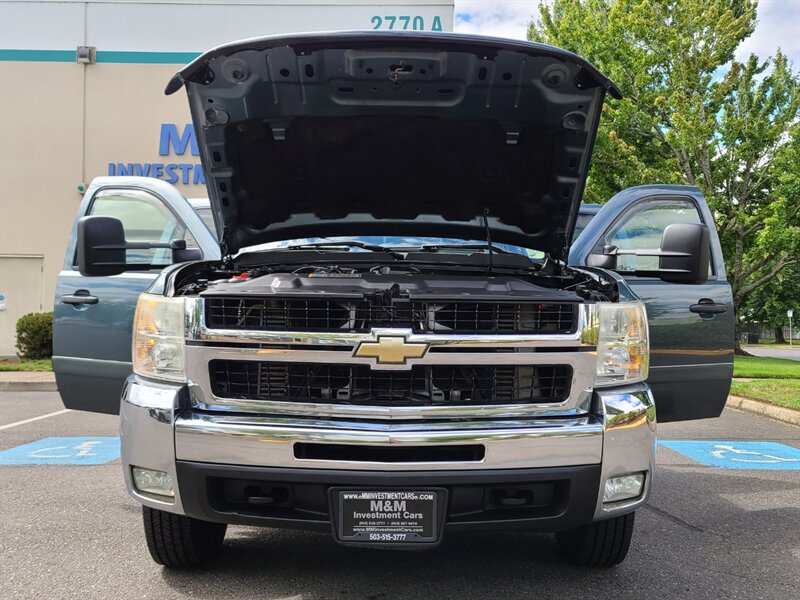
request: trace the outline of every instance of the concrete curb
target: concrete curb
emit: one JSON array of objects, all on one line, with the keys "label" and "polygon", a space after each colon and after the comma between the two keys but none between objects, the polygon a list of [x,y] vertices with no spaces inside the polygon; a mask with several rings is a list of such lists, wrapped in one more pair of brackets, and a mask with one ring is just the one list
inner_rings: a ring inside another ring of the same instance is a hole
[{"label": "concrete curb", "polygon": [[800,411],[788,408],[781,407],[755,400],[734,396],[729,396],[725,407],[753,413],[786,423],[800,427]]},{"label": "concrete curb", "polygon": [[50,392],[57,391],[57,386],[55,381],[0,381],[0,392],[20,392],[24,391],[39,392]]},{"label": "concrete curb", "polygon": [[19,392],[23,391],[46,392],[57,391],[57,387],[54,373],[45,371],[39,372],[11,371],[2,371],[0,374],[0,392]]}]

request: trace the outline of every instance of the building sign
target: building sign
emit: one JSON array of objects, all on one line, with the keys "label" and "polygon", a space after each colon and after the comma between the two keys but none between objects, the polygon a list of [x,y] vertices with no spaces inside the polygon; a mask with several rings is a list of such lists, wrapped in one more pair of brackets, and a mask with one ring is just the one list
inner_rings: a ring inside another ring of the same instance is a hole
[{"label": "building sign", "polygon": [[161,157],[166,157],[162,161],[145,163],[133,162],[108,162],[108,176],[138,176],[158,178],[172,184],[195,185],[205,185],[205,178],[199,159],[199,150],[194,130],[192,124],[179,125],[174,123],[161,123],[160,130],[158,152]]},{"label": "building sign", "polygon": [[373,29],[405,30],[424,31],[422,30],[439,31],[443,31],[442,19],[440,15],[436,15],[431,18],[426,25],[425,17],[422,15],[373,15],[370,20]]}]

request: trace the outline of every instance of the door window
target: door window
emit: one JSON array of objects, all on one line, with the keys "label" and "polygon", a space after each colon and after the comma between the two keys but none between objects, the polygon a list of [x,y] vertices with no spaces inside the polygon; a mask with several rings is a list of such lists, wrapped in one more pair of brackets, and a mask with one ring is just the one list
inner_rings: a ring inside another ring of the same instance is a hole
[{"label": "door window", "polygon": [[[95,216],[107,216],[117,218],[122,222],[127,242],[165,243],[175,240],[185,240],[188,248],[198,248],[198,245],[187,229],[160,199],[145,191],[129,189],[122,190],[102,190],[95,196],[88,214]],[[126,262],[133,264],[151,264],[155,267],[163,267],[172,264],[172,251],[166,248],[142,250],[127,250],[126,255]]]},{"label": "door window", "polygon": [[[613,226],[610,232],[606,235],[605,244],[615,246],[621,249],[659,249],[665,228],[669,225],[676,223],[703,223],[695,204],[688,200],[677,199],[646,202],[638,209],[623,216],[622,220]],[[635,271],[654,271],[659,269],[659,257],[622,255],[617,257],[617,266],[615,270],[623,274]]]}]

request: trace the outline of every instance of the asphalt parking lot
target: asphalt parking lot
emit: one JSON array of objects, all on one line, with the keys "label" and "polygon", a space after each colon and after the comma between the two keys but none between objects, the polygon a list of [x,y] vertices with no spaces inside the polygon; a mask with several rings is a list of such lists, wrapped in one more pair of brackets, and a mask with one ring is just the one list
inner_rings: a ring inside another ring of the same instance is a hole
[{"label": "asphalt parking lot", "polygon": [[746,351],[753,355],[762,357],[779,358],[794,360],[800,361],[800,340],[793,347],[783,346],[779,346],[771,347],[767,345],[763,346],[746,346]]},{"label": "asphalt parking lot", "polygon": [[[139,505],[125,494],[118,461],[94,465],[0,465],[0,597],[5,598],[185,598],[354,599],[387,600],[391,598],[693,598],[797,599],[800,589],[800,463],[780,452],[742,450],[745,441],[772,442],[791,452],[800,446],[800,429],[728,409],[718,420],[660,426],[660,438],[687,454],[660,446],[655,491],[648,506],[639,511],[631,552],[624,564],[609,570],[583,570],[566,565],[550,535],[520,533],[449,535],[441,548],[425,552],[369,551],[339,547],[325,534],[230,527],[222,555],[204,570],[178,572],[163,570],[152,562],[144,545]],[[0,451],[52,437],[116,436],[117,417],[63,411],[57,393],[0,393]],[[706,466],[688,457],[698,449],[686,440],[713,440],[719,458],[740,461],[738,470]],[[39,444],[38,456],[58,456],[53,440]]]}]

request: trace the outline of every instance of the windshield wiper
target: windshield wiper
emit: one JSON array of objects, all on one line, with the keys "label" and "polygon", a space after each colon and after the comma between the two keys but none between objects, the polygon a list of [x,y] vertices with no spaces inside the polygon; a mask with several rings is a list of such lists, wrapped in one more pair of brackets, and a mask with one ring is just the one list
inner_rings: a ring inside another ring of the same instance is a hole
[{"label": "windshield wiper", "polygon": [[448,249],[483,250],[486,250],[495,253],[510,255],[522,255],[494,245],[484,244],[433,244],[420,246],[421,250],[434,252],[439,250]]},{"label": "windshield wiper", "polygon": [[403,255],[387,247],[382,246],[378,244],[373,244],[356,240],[342,241],[338,241],[331,242],[318,242],[287,246],[287,249],[295,250],[306,249],[342,249],[350,247],[355,247],[374,252],[382,252],[391,256],[396,260],[403,260]]}]

